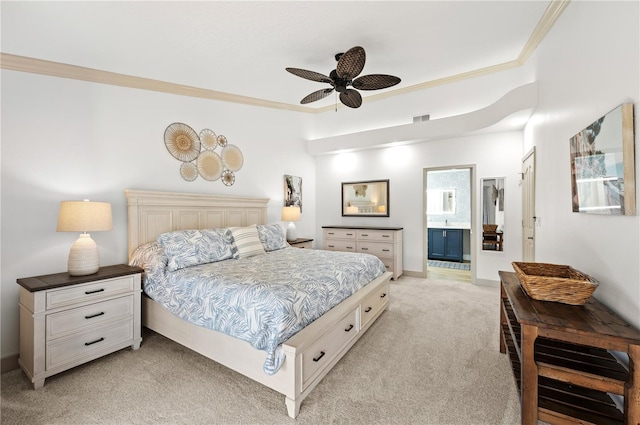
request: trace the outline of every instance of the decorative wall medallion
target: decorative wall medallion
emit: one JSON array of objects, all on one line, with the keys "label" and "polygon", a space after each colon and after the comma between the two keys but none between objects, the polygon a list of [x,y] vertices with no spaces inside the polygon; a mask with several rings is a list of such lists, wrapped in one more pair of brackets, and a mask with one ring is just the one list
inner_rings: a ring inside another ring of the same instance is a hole
[{"label": "decorative wall medallion", "polygon": [[184,180],[188,181],[192,181],[196,179],[198,176],[198,172],[197,168],[195,164],[191,162],[185,162],[181,165],[180,169],[180,173]]},{"label": "decorative wall medallion", "polygon": [[217,153],[210,151],[202,151],[198,157],[197,162],[197,166],[199,174],[206,180],[213,181],[219,179],[223,171],[222,161],[220,157]]},{"label": "decorative wall medallion", "polygon": [[239,148],[234,145],[229,144],[222,149],[221,159],[222,157],[222,162],[227,169],[234,172],[240,170],[243,164],[243,156]]},{"label": "decorative wall medallion", "polygon": [[225,170],[222,175],[222,182],[227,186],[232,186],[235,181],[235,176],[233,172],[228,170]]},{"label": "decorative wall medallion", "polygon": [[177,159],[184,162],[190,162],[197,158],[200,151],[200,140],[197,134],[192,128],[185,124],[181,123],[172,123],[165,131],[164,138],[166,147],[171,154]]},{"label": "decorative wall medallion", "polygon": [[[181,123],[173,123],[166,128],[164,136],[165,145],[170,154],[184,163],[180,165],[180,174],[185,181],[194,181],[199,175],[204,179],[210,181],[221,179],[224,185],[229,186],[233,185],[235,181],[235,173],[242,168],[244,160],[242,152],[237,146],[228,144],[227,138],[223,135],[217,135],[213,130],[206,128],[197,133],[188,125]],[[214,152],[218,146],[222,147],[221,153]]]},{"label": "decorative wall medallion", "polygon": [[210,129],[203,129],[200,133],[200,138],[202,146],[205,150],[214,150],[218,146],[216,134]]}]

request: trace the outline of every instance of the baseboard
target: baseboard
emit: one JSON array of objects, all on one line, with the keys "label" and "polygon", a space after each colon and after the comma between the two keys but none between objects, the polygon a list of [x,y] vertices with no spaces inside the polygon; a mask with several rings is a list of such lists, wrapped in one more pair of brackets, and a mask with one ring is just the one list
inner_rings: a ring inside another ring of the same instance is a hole
[{"label": "baseboard", "polygon": [[19,358],[19,354],[14,354],[0,359],[0,373],[4,373],[19,368],[18,360]]},{"label": "baseboard", "polygon": [[426,278],[425,273],[421,271],[413,271],[403,270],[403,275],[407,276],[408,277],[422,278]]},{"label": "baseboard", "polygon": [[496,280],[484,279],[476,279],[476,282],[474,282],[478,285],[485,286],[498,287],[500,284],[500,282]]}]

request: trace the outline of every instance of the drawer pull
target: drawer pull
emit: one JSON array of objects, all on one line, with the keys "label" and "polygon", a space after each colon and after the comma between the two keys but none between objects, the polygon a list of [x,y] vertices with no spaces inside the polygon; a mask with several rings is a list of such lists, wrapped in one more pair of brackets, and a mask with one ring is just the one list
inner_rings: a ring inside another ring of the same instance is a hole
[{"label": "drawer pull", "polygon": [[362,246],[361,250],[365,251],[369,249],[365,247],[363,247]]},{"label": "drawer pull", "polygon": [[366,237],[370,236],[367,234],[362,234],[361,236]]},{"label": "drawer pull", "polygon": [[382,235],[383,239],[385,236],[386,238],[390,237],[390,235],[384,234]]},{"label": "drawer pull", "polygon": [[353,247],[351,246],[347,246],[346,249],[353,249]]},{"label": "drawer pull", "polygon": [[387,249],[382,249],[383,252],[388,252],[391,250]]},{"label": "drawer pull", "polygon": [[365,313],[367,313],[371,311],[372,309],[372,307],[370,306],[365,309]]},{"label": "drawer pull", "polygon": [[105,291],[104,287],[99,289],[90,291],[85,291],[85,294],[88,295],[101,292]]},{"label": "drawer pull", "polygon": [[336,233],[332,232],[328,232],[329,235],[333,235]]},{"label": "drawer pull", "polygon": [[85,316],[85,319],[89,319],[97,317],[105,314],[105,312],[99,312],[101,313],[92,314],[94,315],[89,315]]},{"label": "drawer pull", "polygon": [[333,248],[336,246],[332,245],[328,245],[329,248]]},{"label": "drawer pull", "polygon": [[102,341],[106,338],[102,337],[96,340],[91,342],[87,342],[83,345],[88,346],[101,342]]},{"label": "drawer pull", "polygon": [[348,332],[353,329],[354,325],[352,324],[350,324],[348,328],[345,329],[345,332]]},{"label": "drawer pull", "polygon": [[382,298],[386,297],[386,295],[388,294],[384,293],[379,297]]},{"label": "drawer pull", "polygon": [[353,233],[346,233],[347,236],[353,236]]},{"label": "drawer pull", "polygon": [[314,358],[313,359],[314,362],[318,362],[326,353],[323,351],[321,351],[320,355],[318,357]]}]

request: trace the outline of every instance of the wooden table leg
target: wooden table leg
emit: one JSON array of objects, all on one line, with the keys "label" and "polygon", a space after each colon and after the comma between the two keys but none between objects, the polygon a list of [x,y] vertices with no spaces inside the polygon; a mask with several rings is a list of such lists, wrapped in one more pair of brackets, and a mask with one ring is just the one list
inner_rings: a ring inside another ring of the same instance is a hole
[{"label": "wooden table leg", "polygon": [[628,350],[629,360],[629,369],[630,379],[625,383],[624,406],[624,425],[640,425],[640,345],[630,345]]},{"label": "wooden table leg", "polygon": [[507,324],[507,319],[505,314],[504,303],[504,298],[507,297],[503,287],[501,284],[500,298],[500,302],[499,306],[500,310],[500,324],[499,341],[500,353],[506,353],[506,348],[504,340],[503,331],[503,326]]},{"label": "wooden table leg", "polygon": [[521,324],[521,345],[521,359],[522,363],[521,368],[521,421],[522,425],[536,425],[538,414],[538,369],[534,359],[534,344],[539,332],[536,326]]}]

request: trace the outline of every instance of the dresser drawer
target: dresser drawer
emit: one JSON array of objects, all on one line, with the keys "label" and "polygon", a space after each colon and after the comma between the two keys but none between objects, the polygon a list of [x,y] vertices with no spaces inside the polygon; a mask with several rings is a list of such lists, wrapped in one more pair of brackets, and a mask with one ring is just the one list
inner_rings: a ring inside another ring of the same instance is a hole
[{"label": "dresser drawer", "polygon": [[388,242],[394,242],[394,237],[395,231],[379,230],[366,230],[358,229],[357,232],[357,239],[361,241],[367,241],[365,240]]},{"label": "dresser drawer", "polygon": [[361,308],[361,329],[365,327],[375,316],[382,309],[388,304],[388,296],[389,286],[385,285],[362,301]]},{"label": "dresser drawer", "polygon": [[385,267],[387,272],[394,272],[394,259],[392,258],[378,258],[381,260]]},{"label": "dresser drawer", "polygon": [[375,242],[358,242],[358,252],[366,253],[374,255],[380,258],[393,258],[394,252],[394,245],[390,244]]},{"label": "dresser drawer", "polygon": [[303,391],[315,377],[325,366],[331,362],[344,346],[356,336],[359,331],[357,321],[358,310],[354,309],[326,333],[302,353],[303,374],[302,375],[302,386]]},{"label": "dresser drawer", "polygon": [[46,326],[47,340],[53,339],[59,337],[110,321],[132,318],[134,313],[134,299],[133,295],[127,296],[88,305],[48,315],[46,319]]},{"label": "dresser drawer", "polygon": [[90,329],[67,338],[60,338],[48,343],[46,350],[46,369],[49,370],[70,363],[78,362],[84,357],[113,346],[133,339],[133,324],[131,320],[126,319],[108,326],[95,329]]},{"label": "dresser drawer", "polygon": [[130,275],[117,278],[101,280],[93,283],[81,284],[59,289],[48,291],[46,297],[46,308],[51,309],[98,300],[105,297],[133,291],[134,287],[134,277]]},{"label": "dresser drawer", "polygon": [[351,252],[356,252],[356,240],[351,241],[339,240],[329,240],[325,239],[323,242],[323,248],[326,250],[344,251]]},{"label": "dresser drawer", "polygon": [[331,229],[324,229],[323,235],[323,239],[331,239],[335,238],[340,239],[351,239],[356,240],[356,231],[352,229]]}]

